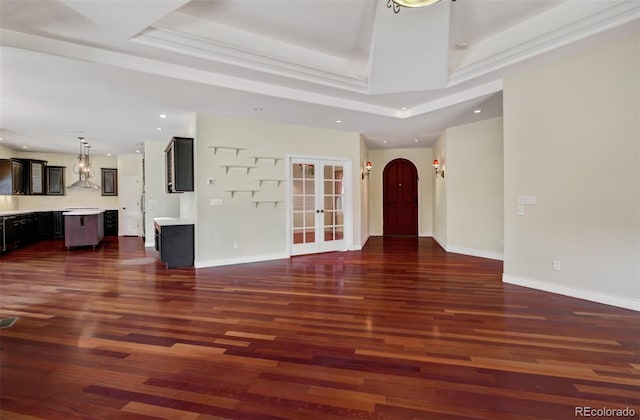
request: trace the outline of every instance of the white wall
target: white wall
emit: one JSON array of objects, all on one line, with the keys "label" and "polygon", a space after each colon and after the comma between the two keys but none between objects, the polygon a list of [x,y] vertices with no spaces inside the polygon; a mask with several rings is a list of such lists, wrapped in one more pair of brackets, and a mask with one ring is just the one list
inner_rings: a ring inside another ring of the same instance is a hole
[{"label": "white wall", "polygon": [[428,148],[410,148],[406,149],[369,149],[369,159],[374,167],[366,184],[369,189],[369,231],[372,236],[383,236],[383,171],[387,164],[394,159],[403,158],[409,160],[416,166],[419,178],[418,193],[419,205],[418,224],[418,236],[432,236],[433,217],[432,188],[433,169],[431,165],[432,159],[432,150]]},{"label": "white wall", "polygon": [[[444,162],[447,193],[446,199],[447,251],[503,260],[504,216],[503,177],[503,121],[500,117],[447,129],[446,138],[446,158]],[[444,180],[438,177],[437,184]]]},{"label": "white wall", "polygon": [[[615,39],[590,50],[524,70],[510,76],[504,82],[505,230],[505,250],[504,281],[628,308],[640,309],[640,131],[639,127],[640,77],[640,36],[637,29],[635,34]],[[518,216],[516,210],[518,195],[536,195],[537,204],[526,206],[524,216]],[[561,271],[552,270],[552,260],[561,262]]]},{"label": "white wall", "polygon": [[[197,115],[195,148],[196,166],[195,175],[196,227],[196,266],[208,266],[288,257],[288,248],[286,194],[286,184],[264,183],[260,188],[256,178],[284,179],[286,175],[285,158],[289,154],[347,159],[352,162],[353,231],[349,241],[353,243],[352,248],[359,249],[361,241],[361,182],[359,169],[360,151],[360,137],[358,133],[319,129],[260,121],[235,119],[215,116]],[[232,169],[226,174],[222,164],[254,164],[250,156],[281,157],[277,164],[269,160],[258,160],[256,167],[247,174],[244,170]],[[230,146],[243,148],[236,157],[235,151],[219,150],[215,155],[210,146]],[[253,198],[249,193],[238,193],[232,198],[229,189],[260,189]],[[272,204],[262,204],[256,207],[251,200],[280,200],[280,204],[276,207]],[[222,200],[222,205],[210,206],[211,199]],[[214,178],[215,185],[207,185],[207,178]]]},{"label": "white wall", "polygon": [[[431,165],[434,159],[438,159],[440,163],[440,169],[445,171],[445,178],[432,176],[433,194],[433,238],[439,243],[442,248],[447,249],[448,235],[447,226],[447,187],[448,183],[447,172],[447,130],[440,137],[434,146],[432,152],[432,160],[430,161]],[[432,174],[434,171],[433,166],[431,166]]]},{"label": "white wall", "polygon": [[364,246],[370,235],[370,212],[369,193],[370,195],[369,181],[366,175],[365,164],[370,161],[369,154],[369,150],[366,144],[364,137],[360,135],[360,159],[358,168],[354,166],[353,170],[360,175],[361,188],[360,193],[360,198],[362,205],[362,209],[360,247]]},{"label": "white wall", "polygon": [[164,151],[169,141],[168,139],[166,143],[147,141],[144,145],[144,157],[145,161],[144,168],[145,176],[144,174],[145,183],[144,187],[145,201],[145,246],[154,247],[154,230],[153,219],[160,217],[179,217],[180,194],[170,194],[166,192],[165,156]]}]

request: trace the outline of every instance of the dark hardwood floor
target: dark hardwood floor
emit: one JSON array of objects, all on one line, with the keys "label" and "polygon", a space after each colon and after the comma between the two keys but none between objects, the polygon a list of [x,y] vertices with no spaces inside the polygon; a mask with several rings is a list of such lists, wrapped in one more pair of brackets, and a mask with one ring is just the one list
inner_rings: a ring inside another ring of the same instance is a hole
[{"label": "dark hardwood floor", "polygon": [[285,260],[203,269],[165,269],[152,250],[145,250],[139,238],[107,238],[99,249],[65,250],[62,241],[42,241],[0,257],[0,317],[20,316],[14,326],[0,330],[0,418],[73,418],[288,419],[574,419],[577,407],[635,410],[635,419],[640,411],[640,313],[501,283],[501,262],[445,253],[432,239],[371,238],[363,251],[302,256]]}]

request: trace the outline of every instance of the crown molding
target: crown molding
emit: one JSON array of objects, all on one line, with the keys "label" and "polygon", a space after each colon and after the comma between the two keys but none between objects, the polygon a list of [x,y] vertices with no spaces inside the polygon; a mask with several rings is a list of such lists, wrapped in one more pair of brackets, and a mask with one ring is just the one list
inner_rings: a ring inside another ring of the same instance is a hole
[{"label": "crown molding", "polygon": [[[153,47],[249,69],[359,93],[368,93],[368,80],[364,77],[358,77],[353,69],[363,66],[355,62],[310,50],[271,40],[267,40],[263,37],[256,37],[253,45],[261,45],[261,50],[234,45],[224,32],[217,31],[220,40],[213,40],[169,29],[151,27],[134,37],[129,41]],[[279,56],[274,55],[276,50]]]},{"label": "crown molding", "polygon": [[449,86],[453,86],[502,69],[506,67],[616,27],[640,19],[640,2],[633,0],[626,0],[611,2],[570,0],[565,3],[497,34],[480,42],[467,53],[462,65],[450,73]]}]

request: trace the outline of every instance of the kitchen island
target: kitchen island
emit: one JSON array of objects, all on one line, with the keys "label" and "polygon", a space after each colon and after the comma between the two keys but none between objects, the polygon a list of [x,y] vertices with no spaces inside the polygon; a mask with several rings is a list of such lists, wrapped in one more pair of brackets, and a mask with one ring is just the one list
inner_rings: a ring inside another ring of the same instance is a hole
[{"label": "kitchen island", "polygon": [[62,213],[64,217],[65,235],[65,247],[68,249],[72,247],[85,246],[93,246],[93,248],[100,244],[104,236],[104,210],[100,209],[75,209]]}]

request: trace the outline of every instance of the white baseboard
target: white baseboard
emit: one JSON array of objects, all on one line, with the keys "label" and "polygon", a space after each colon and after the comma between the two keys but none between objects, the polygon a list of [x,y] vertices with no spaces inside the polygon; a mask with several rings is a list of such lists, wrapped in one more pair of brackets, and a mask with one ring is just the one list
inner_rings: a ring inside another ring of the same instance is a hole
[{"label": "white baseboard", "polygon": [[153,242],[145,242],[144,246],[146,247],[144,248],[155,248],[155,242],[151,241]]},{"label": "white baseboard", "polygon": [[479,249],[467,248],[455,246],[450,246],[446,248],[447,252],[457,253],[472,256],[497,260],[503,261],[504,257],[503,253],[494,251],[483,250]]},{"label": "white baseboard", "polygon": [[504,274],[502,278],[503,282],[516,285],[563,295],[590,301],[637,311],[640,311],[640,301],[618,297],[591,291],[576,289],[534,280],[526,279],[510,275]]},{"label": "white baseboard", "polygon": [[434,234],[432,236],[435,241],[446,251],[447,250],[447,246],[446,241],[442,240],[438,235]]},{"label": "white baseboard", "polygon": [[270,254],[254,256],[250,256],[234,258],[222,259],[218,260],[198,261],[195,262],[195,268],[201,268],[228,265],[249,263],[266,261],[280,259],[287,259],[291,256],[285,253],[280,253],[276,254]]},{"label": "white baseboard", "polygon": [[418,234],[419,237],[433,237],[432,232],[423,232]]}]

